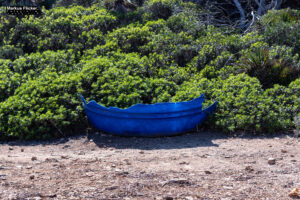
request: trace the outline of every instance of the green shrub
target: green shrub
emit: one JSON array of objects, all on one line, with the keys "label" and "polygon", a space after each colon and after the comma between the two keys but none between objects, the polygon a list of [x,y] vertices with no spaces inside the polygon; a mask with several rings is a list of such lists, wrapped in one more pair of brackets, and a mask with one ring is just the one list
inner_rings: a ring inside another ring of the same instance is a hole
[{"label": "green shrub", "polygon": [[300,31],[299,33],[300,25],[300,10],[282,9],[284,10],[273,10],[269,11],[266,15],[262,17],[260,24],[260,31],[263,36],[265,41],[269,43],[270,46],[275,44],[280,45],[284,45],[289,46],[294,48],[294,53],[300,54]]},{"label": "green shrub", "polygon": [[291,89],[283,86],[276,85],[272,88],[269,89],[264,92],[259,82],[256,78],[251,78],[243,74],[235,76],[231,76],[226,80],[221,82],[221,88],[217,90],[214,90],[213,96],[219,101],[219,110],[216,115],[216,125],[224,130],[233,132],[239,130],[250,132],[255,132],[259,133],[264,132],[271,133],[282,130],[287,130],[294,127],[293,119],[298,110],[299,112],[299,103],[296,103],[298,97],[291,93]]},{"label": "green shrub", "polygon": [[136,25],[135,26],[131,25],[121,28],[117,29],[111,33],[109,33],[107,37],[107,41],[110,41],[116,39],[117,43],[118,41],[118,46],[125,52],[134,52],[138,51],[140,47],[144,45],[148,42],[148,38],[151,34],[148,27],[146,26],[140,27]]},{"label": "green shrub", "polygon": [[14,47],[16,46],[9,45],[5,45],[1,47],[0,48],[0,59],[7,59],[14,60],[20,56],[23,55],[23,50],[20,48]]},{"label": "green shrub", "polygon": [[250,133],[272,133],[277,131],[288,130],[295,126],[293,120],[299,112],[299,92],[300,85],[298,80],[291,83],[288,88],[283,86],[275,85],[274,87],[264,91],[258,79],[249,77],[245,74],[240,74],[238,75],[230,75],[228,79],[224,80],[220,79],[215,79],[209,80],[198,75],[191,80],[185,82],[180,86],[172,100],[173,101],[177,101],[190,100],[203,94],[205,94],[207,100],[204,105],[204,108],[216,100],[219,102],[215,117],[209,122],[209,126],[218,128],[226,132],[244,131]]},{"label": "green shrub", "polygon": [[12,61],[0,59],[0,102],[4,101],[4,100],[10,96],[11,96],[21,83],[21,75],[18,73],[13,72],[11,69],[13,65]]},{"label": "green shrub", "polygon": [[176,0],[150,0],[147,6],[148,6],[150,11],[152,15],[152,18],[155,19],[161,18],[166,19],[171,16],[173,11],[174,5],[176,2]]},{"label": "green shrub", "polygon": [[201,77],[198,73],[191,78],[191,79],[186,81],[180,85],[176,93],[172,98],[172,102],[188,101],[200,96],[202,94],[206,95],[205,96],[206,100],[204,105],[208,105],[212,97],[213,88],[217,86],[215,85],[218,84],[215,80],[209,80],[206,78]]},{"label": "green shrub", "polygon": [[0,135],[17,137],[21,139],[45,139],[50,137],[63,136],[59,134],[66,132],[71,132],[73,125],[80,120],[79,116],[82,111],[77,95],[77,89],[80,78],[75,74],[66,74],[59,76],[56,72],[46,69],[38,79],[28,81],[20,86],[15,92],[15,94],[4,101],[0,103]]},{"label": "green shrub", "polygon": [[191,35],[196,38],[204,34],[205,33],[204,28],[204,24],[203,24],[193,15],[187,12],[185,13],[181,12],[183,13],[179,13],[168,18],[167,22],[167,26],[174,32],[176,33],[185,32]]},{"label": "green shrub", "polygon": [[11,29],[10,36],[10,44],[20,48],[25,52],[23,53],[28,53],[35,52],[37,49],[38,42],[43,29],[42,25],[34,21],[33,16],[28,19],[24,18],[16,25],[14,29]]},{"label": "green shrub", "polygon": [[12,71],[16,72],[25,76],[27,73],[27,75],[32,74],[32,77],[35,77],[39,75],[44,69],[49,68],[55,69],[56,72],[61,74],[62,73],[70,72],[76,70],[75,59],[75,57],[71,49],[68,51],[56,51],[58,52],[50,51],[46,51],[42,53],[33,53],[29,55],[23,56],[20,57],[13,62]]},{"label": "green shrub", "polygon": [[[292,81],[299,77],[300,73],[300,65],[298,59],[298,55],[291,57],[286,50],[286,48],[276,48],[275,51],[273,49],[270,53],[270,50],[266,48],[257,48],[252,52],[248,52],[245,56],[241,58],[241,64],[245,66],[247,72],[250,76],[257,77],[265,88],[270,88],[275,84],[288,85]],[[285,52],[282,56],[281,52]]]}]

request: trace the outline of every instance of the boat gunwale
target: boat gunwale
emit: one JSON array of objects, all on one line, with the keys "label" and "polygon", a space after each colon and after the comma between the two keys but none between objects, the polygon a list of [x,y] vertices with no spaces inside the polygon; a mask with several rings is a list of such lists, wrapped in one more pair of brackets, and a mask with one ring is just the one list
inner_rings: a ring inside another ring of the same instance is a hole
[{"label": "boat gunwale", "polygon": [[[81,97],[84,104],[84,107],[89,107],[87,108],[91,109],[90,107],[94,108],[95,109],[100,110],[104,112],[116,113],[127,114],[138,114],[136,115],[143,114],[149,115],[152,114],[169,114],[182,113],[187,112],[193,110],[200,109],[200,112],[203,111],[203,104],[205,97],[203,94],[198,97],[194,99],[189,101],[175,102],[164,102],[152,104],[143,104],[141,103],[135,104],[127,108],[121,109],[123,108],[113,107],[107,107],[99,104],[94,100],[91,101],[87,103],[83,98],[81,95]],[[200,100],[199,105],[191,108],[179,110],[178,111],[162,112],[127,112],[125,111],[130,111],[138,106],[149,107],[154,107],[158,105],[168,104],[172,105],[177,104],[188,104],[193,105],[192,103],[198,101],[196,100]],[[92,105],[95,104],[97,105]]]}]

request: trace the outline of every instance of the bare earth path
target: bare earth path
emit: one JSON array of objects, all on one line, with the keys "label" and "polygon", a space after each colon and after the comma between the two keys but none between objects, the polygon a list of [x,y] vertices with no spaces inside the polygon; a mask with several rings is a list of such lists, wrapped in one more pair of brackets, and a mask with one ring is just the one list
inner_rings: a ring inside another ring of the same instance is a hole
[{"label": "bare earth path", "polygon": [[[245,199],[259,199],[280,200],[291,199],[287,194],[293,189],[300,186],[300,139],[283,135],[266,138],[261,137],[247,138],[230,138],[218,133],[205,132],[165,138],[126,138],[95,134],[88,137],[84,136],[72,138],[66,141],[38,142],[14,142],[7,144],[0,144],[0,199],[102,199],[204,199],[236,200]],[[268,158],[275,158],[275,163],[268,164]]]}]

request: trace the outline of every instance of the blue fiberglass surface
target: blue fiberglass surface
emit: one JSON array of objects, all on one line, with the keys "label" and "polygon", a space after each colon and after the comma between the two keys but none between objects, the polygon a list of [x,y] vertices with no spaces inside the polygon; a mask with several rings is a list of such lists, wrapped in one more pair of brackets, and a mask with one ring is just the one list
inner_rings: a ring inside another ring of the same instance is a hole
[{"label": "blue fiberglass surface", "polygon": [[216,107],[217,101],[202,111],[202,104],[204,100],[204,95],[201,96],[191,101],[171,103],[143,104],[136,104],[126,109],[122,109],[114,107],[108,108],[98,104],[94,101],[86,102],[82,96],[81,97],[89,122],[98,129],[108,133],[124,136],[140,136],[145,137],[166,136],[180,134],[180,133],[195,129],[197,125],[202,123],[210,113],[213,113]]}]

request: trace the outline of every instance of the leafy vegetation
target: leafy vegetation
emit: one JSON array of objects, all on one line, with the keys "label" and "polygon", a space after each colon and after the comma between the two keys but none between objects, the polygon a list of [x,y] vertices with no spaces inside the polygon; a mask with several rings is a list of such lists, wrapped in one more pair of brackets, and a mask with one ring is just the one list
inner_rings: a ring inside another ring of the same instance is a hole
[{"label": "leafy vegetation", "polygon": [[119,12],[111,9],[101,1],[78,1],[71,5],[69,1],[58,1],[50,10],[43,10],[44,16],[27,16],[20,18],[6,15],[2,10],[0,17],[0,58],[0,138],[43,139],[63,136],[87,127],[87,121],[77,94],[81,93],[89,100],[93,99],[106,106],[114,106],[125,108],[137,103],[149,103],[190,100],[202,94],[206,96],[205,106],[217,100],[219,104],[213,118],[207,123],[207,127],[230,132],[242,131],[257,134],[291,130],[299,126],[300,106],[300,57],[300,36],[299,32],[300,22],[300,11],[289,9],[268,11],[245,35],[238,29],[226,27],[217,27],[203,22],[203,16],[208,13],[199,5],[181,0],[153,0],[149,1],[134,1],[139,7],[128,12]]}]

